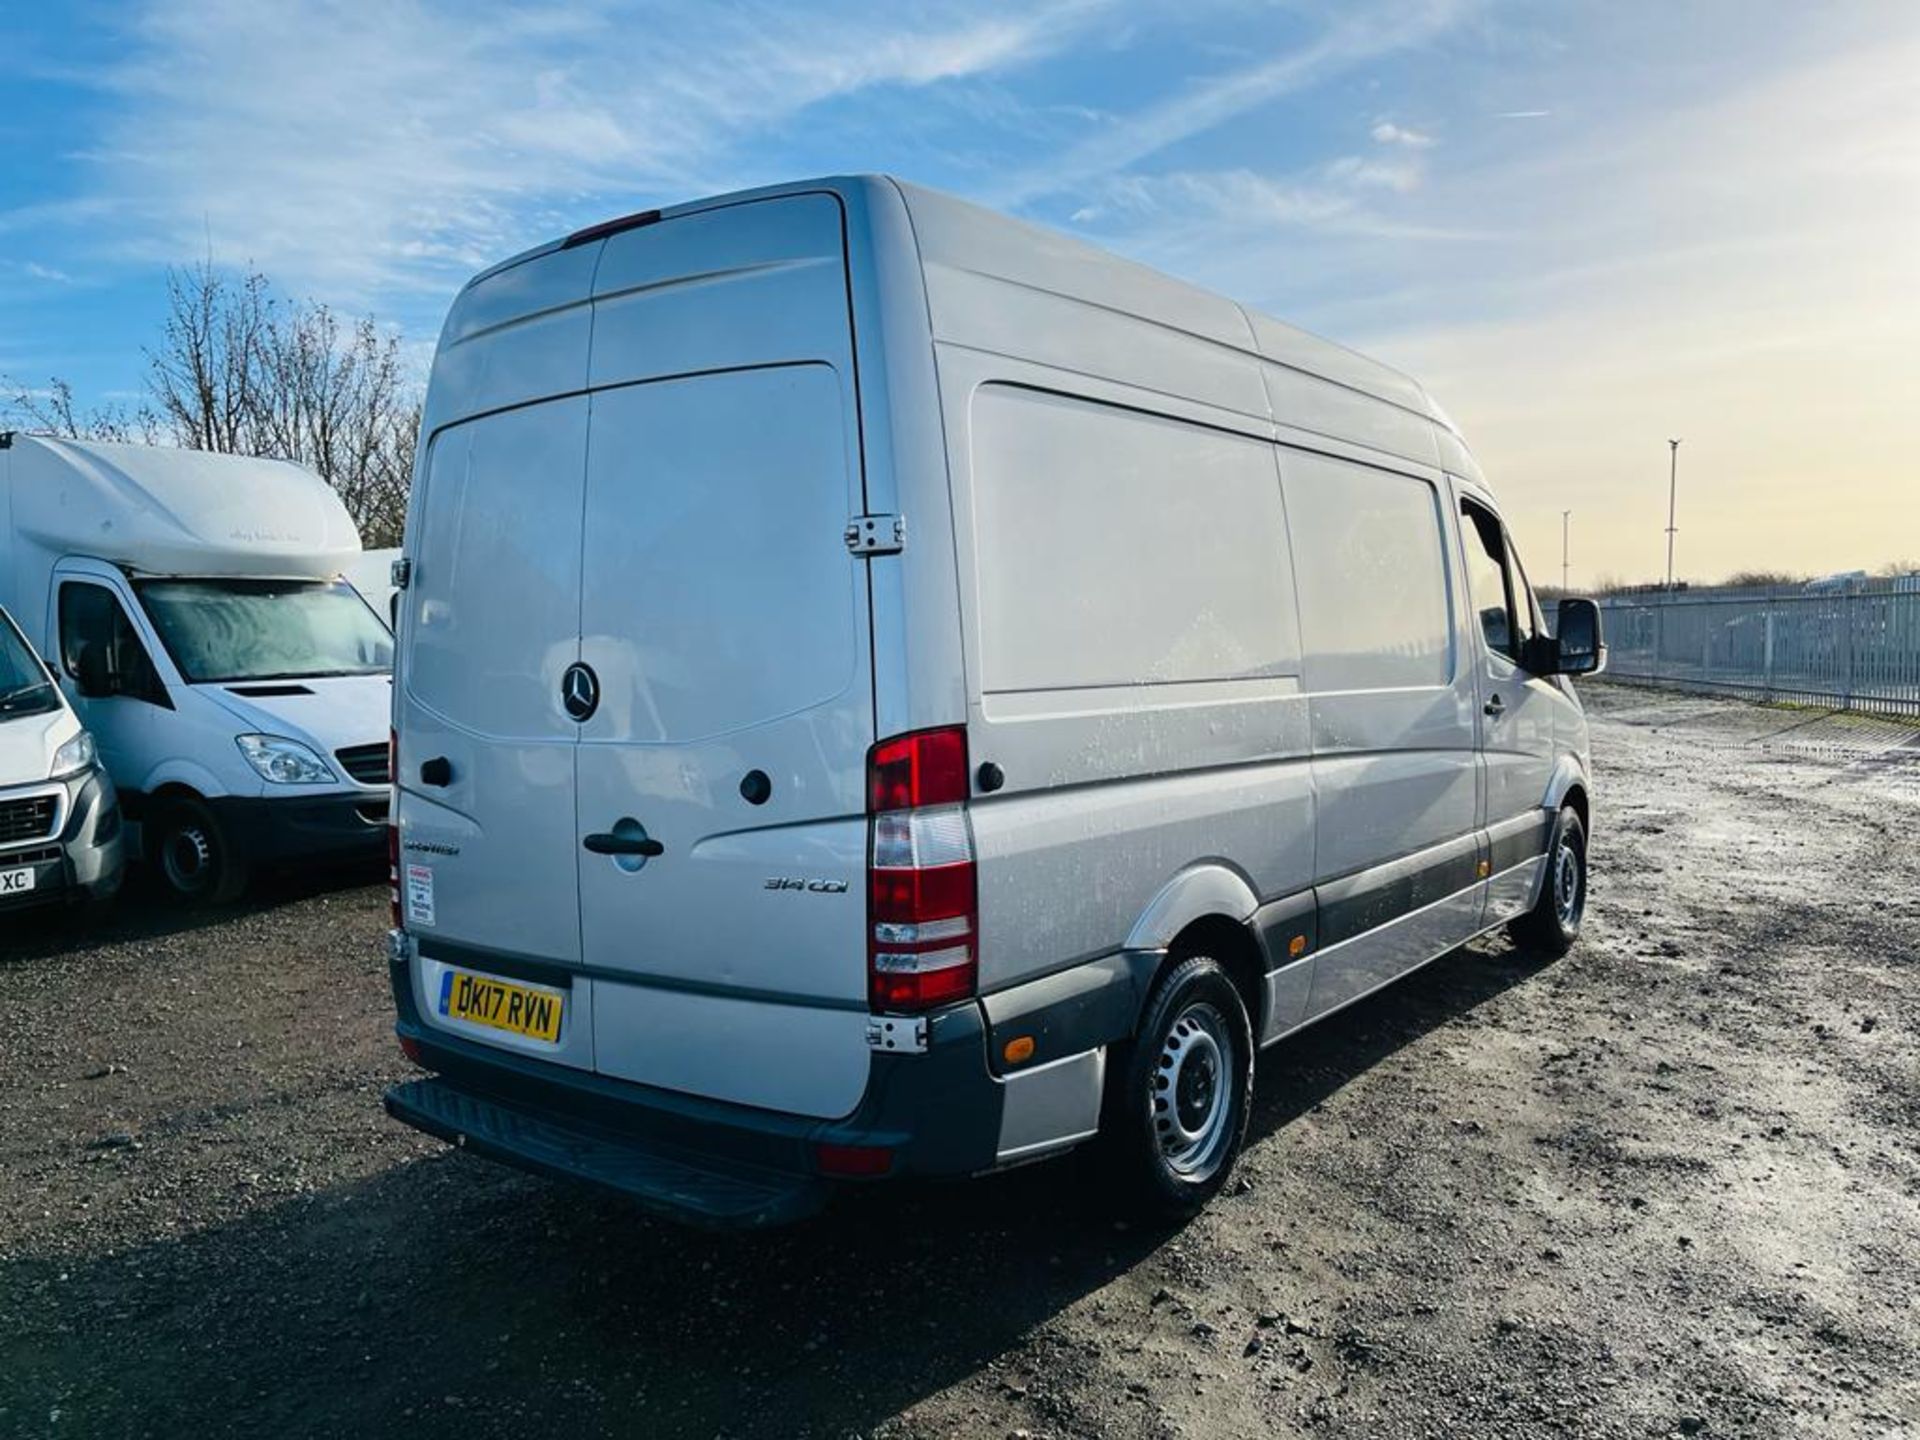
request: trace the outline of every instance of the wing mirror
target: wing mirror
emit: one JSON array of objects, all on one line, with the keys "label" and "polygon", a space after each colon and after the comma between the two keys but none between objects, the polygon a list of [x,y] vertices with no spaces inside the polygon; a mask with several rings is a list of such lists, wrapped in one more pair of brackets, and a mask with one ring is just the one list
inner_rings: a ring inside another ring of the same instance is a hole
[{"label": "wing mirror", "polygon": [[1555,673],[1578,675],[1597,673],[1605,666],[1606,652],[1600,608],[1593,600],[1584,598],[1568,598],[1559,600],[1552,658]]}]

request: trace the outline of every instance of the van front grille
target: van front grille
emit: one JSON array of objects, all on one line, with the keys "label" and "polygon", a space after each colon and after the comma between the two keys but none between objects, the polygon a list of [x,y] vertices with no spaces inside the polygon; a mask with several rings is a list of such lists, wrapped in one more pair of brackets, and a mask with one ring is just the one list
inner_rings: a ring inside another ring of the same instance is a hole
[{"label": "van front grille", "polygon": [[388,747],[382,743],[345,747],[335,752],[339,762],[353,780],[364,785],[387,785],[391,780]]},{"label": "van front grille", "polygon": [[58,845],[23,851],[0,853],[0,868],[11,869],[18,867],[33,866],[61,860],[63,852]]},{"label": "van front grille", "polygon": [[24,799],[0,801],[0,845],[4,845],[45,838],[52,833],[56,810],[56,797],[48,794]]}]

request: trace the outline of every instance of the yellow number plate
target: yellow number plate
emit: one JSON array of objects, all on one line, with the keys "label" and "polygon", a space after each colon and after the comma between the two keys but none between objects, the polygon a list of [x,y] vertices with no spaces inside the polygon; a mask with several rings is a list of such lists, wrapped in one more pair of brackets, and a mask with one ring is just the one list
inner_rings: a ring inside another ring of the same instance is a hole
[{"label": "yellow number plate", "polygon": [[564,1000],[561,994],[451,968],[443,973],[439,1009],[442,1015],[550,1042],[556,1041],[560,1032]]}]

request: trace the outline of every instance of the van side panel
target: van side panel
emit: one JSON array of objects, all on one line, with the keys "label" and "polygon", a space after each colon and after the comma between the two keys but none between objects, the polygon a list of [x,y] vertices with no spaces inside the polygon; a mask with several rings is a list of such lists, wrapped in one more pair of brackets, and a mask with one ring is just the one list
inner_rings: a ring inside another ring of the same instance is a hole
[{"label": "van side panel", "polygon": [[1382,860],[1468,835],[1478,824],[1472,672],[1449,599],[1449,509],[1442,485],[1430,479],[1288,448],[1279,451],[1292,530],[1312,714],[1314,764],[1322,830],[1316,881],[1333,879]]},{"label": "van side panel", "polygon": [[[1263,423],[1228,411],[1026,361],[941,343],[937,350],[948,435],[975,764],[994,762],[1007,777],[999,793],[976,795],[970,808],[979,867],[983,992],[1117,949],[1172,879],[1202,861],[1240,875],[1257,904],[1308,885],[1313,867],[1313,799],[1282,496]],[[1016,308],[1033,303],[1028,291],[1004,286],[997,303]]]}]

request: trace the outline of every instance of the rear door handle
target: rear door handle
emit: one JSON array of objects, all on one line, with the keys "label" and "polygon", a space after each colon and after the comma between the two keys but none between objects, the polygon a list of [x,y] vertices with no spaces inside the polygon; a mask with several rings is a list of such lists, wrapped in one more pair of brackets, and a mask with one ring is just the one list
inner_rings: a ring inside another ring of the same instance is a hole
[{"label": "rear door handle", "polygon": [[1488,700],[1483,707],[1483,711],[1487,716],[1497,719],[1504,713],[1505,705],[1499,694],[1495,693]]},{"label": "rear door handle", "polygon": [[614,856],[637,856],[652,858],[664,854],[664,845],[649,837],[628,836],[609,832],[600,832],[587,835],[583,842],[584,848],[594,854]]}]

